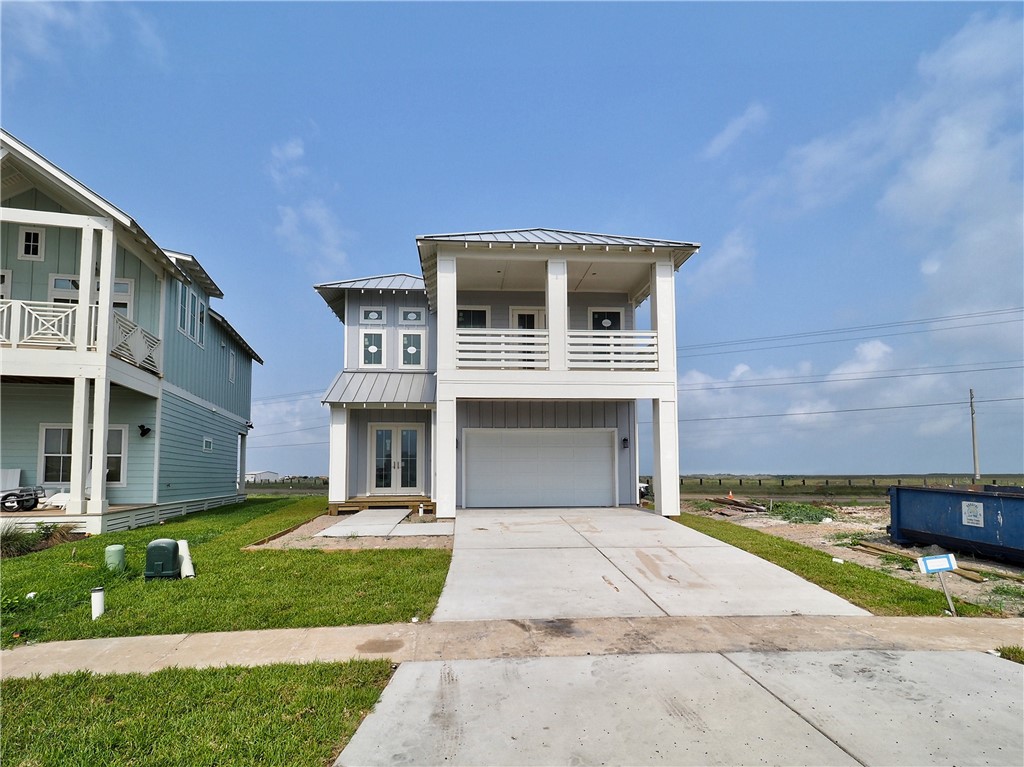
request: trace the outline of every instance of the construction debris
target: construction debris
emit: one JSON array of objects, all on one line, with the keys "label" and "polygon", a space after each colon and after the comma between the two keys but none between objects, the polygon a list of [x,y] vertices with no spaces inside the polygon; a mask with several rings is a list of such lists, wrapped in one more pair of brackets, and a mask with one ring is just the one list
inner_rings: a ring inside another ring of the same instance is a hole
[{"label": "construction debris", "polygon": [[766,507],[748,501],[744,501],[731,497],[715,497],[705,499],[711,502],[728,506],[746,512],[767,512]]}]

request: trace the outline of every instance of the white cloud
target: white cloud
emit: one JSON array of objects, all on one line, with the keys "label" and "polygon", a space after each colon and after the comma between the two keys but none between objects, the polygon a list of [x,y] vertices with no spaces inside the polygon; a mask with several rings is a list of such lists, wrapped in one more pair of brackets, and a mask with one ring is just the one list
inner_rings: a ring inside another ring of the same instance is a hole
[{"label": "white cloud", "polygon": [[707,145],[701,155],[703,159],[710,160],[719,157],[735,144],[740,138],[762,126],[768,120],[768,110],[758,102],[752,102],[743,113],[729,122]]},{"label": "white cloud", "polygon": [[747,235],[739,229],[734,229],[727,234],[717,249],[702,248],[699,265],[685,274],[685,278],[692,300],[698,300],[722,294],[738,286],[750,284],[753,279],[755,257],[756,253]]},{"label": "white cloud", "polygon": [[292,138],[271,148],[267,169],[276,186],[282,188],[290,182],[306,176],[310,170],[302,162],[305,155],[304,141],[300,138]]},{"label": "white cloud", "polygon": [[334,278],[347,267],[347,255],[343,246],[344,234],[338,219],[322,199],[312,197],[297,205],[284,205],[278,207],[279,222],[274,231],[285,249],[292,255],[306,262],[315,275],[321,279]]},{"label": "white cloud", "polygon": [[936,274],[941,268],[941,261],[934,258],[929,258],[924,260],[920,264],[920,271],[922,275],[928,276]]},{"label": "white cloud", "polygon": [[864,381],[841,381],[836,379],[856,378],[882,370],[891,362],[893,349],[882,341],[875,339],[858,344],[855,348],[854,358],[838,365],[828,375],[828,380],[842,388],[851,388],[864,385]]},{"label": "white cloud", "polygon": [[66,51],[80,49],[100,53],[113,45],[125,51],[129,47],[124,38],[148,61],[163,69],[167,68],[168,50],[151,17],[137,8],[122,4],[83,2],[9,2],[3,4],[3,78],[9,85],[17,82],[25,70],[42,62],[52,66],[69,66],[73,59]]}]

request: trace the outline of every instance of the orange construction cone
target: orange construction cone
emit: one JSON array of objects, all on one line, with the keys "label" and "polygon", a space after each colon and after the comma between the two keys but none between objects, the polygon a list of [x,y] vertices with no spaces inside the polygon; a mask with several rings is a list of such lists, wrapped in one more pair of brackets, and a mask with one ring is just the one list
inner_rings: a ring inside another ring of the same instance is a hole
[{"label": "orange construction cone", "polygon": [[728,494],[728,498],[730,499],[734,499],[733,492],[730,490]]}]

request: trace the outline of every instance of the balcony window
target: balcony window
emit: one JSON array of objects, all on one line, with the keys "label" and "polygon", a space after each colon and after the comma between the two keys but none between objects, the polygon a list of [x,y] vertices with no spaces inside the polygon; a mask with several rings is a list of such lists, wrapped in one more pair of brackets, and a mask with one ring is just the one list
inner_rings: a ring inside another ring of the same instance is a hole
[{"label": "balcony window", "polygon": [[469,329],[478,328],[485,328],[489,327],[489,311],[487,307],[459,307],[457,310],[457,328],[465,328]]},{"label": "balcony window", "polygon": [[[77,275],[52,275],[49,292],[49,301],[53,303],[78,305],[79,301],[79,292],[80,282]],[[112,302],[114,311],[129,319],[132,319],[133,305],[134,279],[114,279]],[[99,280],[94,287],[98,296],[99,290]]]},{"label": "balcony window", "polygon": [[591,329],[599,331],[619,331],[623,329],[623,310],[614,308],[590,308],[591,322]]},{"label": "balcony window", "polygon": [[0,270],[0,300],[7,299],[11,297],[10,285],[11,281],[11,270]]}]

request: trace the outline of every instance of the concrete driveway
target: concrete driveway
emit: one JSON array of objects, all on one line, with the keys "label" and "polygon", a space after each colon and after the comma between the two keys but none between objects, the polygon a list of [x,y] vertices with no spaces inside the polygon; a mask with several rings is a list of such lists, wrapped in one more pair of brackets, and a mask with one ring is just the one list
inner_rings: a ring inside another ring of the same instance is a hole
[{"label": "concrete driveway", "polygon": [[[802,652],[710,652],[695,641],[693,651],[638,654],[625,650],[596,656],[571,628],[572,621],[550,620],[549,630],[566,629],[560,657],[520,657],[496,647],[492,658],[403,662],[376,706],[338,758],[336,765],[607,765],[630,764],[695,765],[785,764],[790,765],[1018,765],[1024,762],[1024,667],[981,652],[908,652],[856,646],[855,628],[833,645],[846,649]],[[524,619],[616,619],[671,624],[682,616],[733,616],[733,621],[771,621],[775,634],[808,619],[784,618],[793,614],[850,616],[843,621],[873,620],[866,612],[773,565],[660,517],[631,510],[462,511],[457,518],[453,562],[432,624],[503,618],[525,627]]]},{"label": "concrete driveway", "polygon": [[447,581],[432,621],[622,617],[764,615],[868,615],[865,611],[775,565],[660,516],[632,509],[534,509],[526,510],[461,510],[456,520],[454,553]]}]

